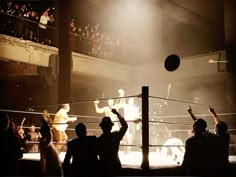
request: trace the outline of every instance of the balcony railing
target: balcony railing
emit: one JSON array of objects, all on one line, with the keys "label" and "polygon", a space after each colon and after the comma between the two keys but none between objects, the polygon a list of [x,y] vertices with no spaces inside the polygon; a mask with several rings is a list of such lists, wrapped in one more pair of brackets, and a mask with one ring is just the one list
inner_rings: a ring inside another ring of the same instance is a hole
[{"label": "balcony railing", "polygon": [[[124,40],[122,41],[118,39],[112,39],[108,40],[103,37],[95,38],[97,37],[88,37],[79,34],[71,30],[70,34],[70,38],[72,51],[86,55],[92,56],[98,58],[112,60],[117,62],[126,63],[129,58],[134,54],[132,45]],[[0,28],[0,33],[16,37],[25,40],[29,40],[46,45],[57,47],[58,46],[57,37],[57,28],[49,25],[44,25],[35,20],[31,20],[28,18],[20,16],[9,15],[9,14],[0,11],[0,21],[1,19]],[[44,28],[41,27],[44,26]]]}]

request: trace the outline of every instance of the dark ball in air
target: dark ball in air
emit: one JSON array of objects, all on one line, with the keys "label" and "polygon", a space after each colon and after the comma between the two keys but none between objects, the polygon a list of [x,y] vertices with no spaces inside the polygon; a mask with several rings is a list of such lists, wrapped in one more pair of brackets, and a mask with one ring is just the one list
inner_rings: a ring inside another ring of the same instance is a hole
[{"label": "dark ball in air", "polygon": [[164,64],[166,70],[170,71],[174,71],[178,68],[180,64],[180,60],[179,56],[175,54],[172,54],[168,56],[167,57]]}]

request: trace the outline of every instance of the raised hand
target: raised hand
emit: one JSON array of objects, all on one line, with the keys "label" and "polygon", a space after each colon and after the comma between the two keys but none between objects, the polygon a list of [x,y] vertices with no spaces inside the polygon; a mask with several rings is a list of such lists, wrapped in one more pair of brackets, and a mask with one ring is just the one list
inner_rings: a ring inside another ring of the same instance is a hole
[{"label": "raised hand", "polygon": [[210,106],[209,107],[209,112],[212,113],[213,117],[214,117],[215,123],[219,123],[220,122],[220,118],[219,117],[216,113],[214,109]]},{"label": "raised hand", "polygon": [[112,113],[116,114],[117,116],[119,114],[116,109],[111,109]]},{"label": "raised hand", "polygon": [[215,114],[215,110],[209,105],[209,112],[213,114]]},{"label": "raised hand", "polygon": [[192,109],[190,105],[189,104],[189,108],[186,110],[191,114],[192,113]]},{"label": "raised hand", "polygon": [[99,104],[99,100],[95,100],[97,101],[94,101],[94,105],[95,105]]},{"label": "raised hand", "polygon": [[197,119],[193,113],[192,114],[192,109],[190,105],[189,106],[188,110],[187,110],[191,117],[193,121],[197,120]]}]

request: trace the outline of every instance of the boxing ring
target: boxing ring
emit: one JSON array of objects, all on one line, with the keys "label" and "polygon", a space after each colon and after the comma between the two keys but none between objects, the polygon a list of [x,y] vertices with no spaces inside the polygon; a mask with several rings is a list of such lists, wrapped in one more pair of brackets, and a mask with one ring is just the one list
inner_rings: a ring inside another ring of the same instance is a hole
[{"label": "boxing ring", "polygon": [[[160,154],[156,152],[151,152],[150,151],[149,156],[150,167],[155,168],[175,167],[181,165],[182,161],[177,161],[173,159],[166,157],[160,156]],[[123,167],[138,168],[140,168],[140,165],[142,161],[142,154],[141,152],[133,151],[128,154],[126,154],[122,151],[119,151],[119,156]],[[40,153],[24,153],[23,156],[22,160],[28,160],[39,161],[40,159]],[[230,163],[236,163],[236,156],[232,155],[228,157],[230,158],[229,159]],[[63,161],[65,156],[65,152],[62,152],[58,154],[60,158],[62,162]]]},{"label": "boxing ring", "polygon": [[[127,154],[123,151],[119,151],[119,156],[123,167],[140,168],[140,165],[142,161],[142,153],[137,151],[133,151]],[[166,167],[173,167],[178,166],[182,163],[169,158],[166,158],[160,157],[159,153],[155,152],[150,152],[149,156],[149,160],[151,165],[151,167],[161,167],[159,168]],[[39,161],[40,159],[40,153],[24,153],[23,156],[22,160],[28,160]],[[62,152],[58,154],[60,158],[62,162],[63,161],[65,156],[65,152]]]},{"label": "boxing ring", "polygon": [[[122,96],[110,98],[106,98],[74,102],[68,103],[71,105],[85,104],[89,104],[91,110],[94,110],[93,103],[99,100],[101,104],[106,105],[109,99],[117,100],[135,98],[135,105],[138,109],[140,113],[140,117],[135,120],[127,120],[128,124],[134,124],[136,128],[132,144],[128,143],[123,139],[120,144],[119,156],[122,164],[125,167],[129,167],[147,169],[151,167],[159,167],[180,166],[182,162],[184,153],[185,140],[191,136],[192,120],[188,114],[176,114],[171,111],[171,108],[175,108],[182,111],[179,112],[185,112],[190,104],[196,111],[202,107],[206,110],[209,105],[179,100],[169,99],[169,93],[165,98],[149,95],[149,88],[145,85],[142,89],[142,93],[130,96]],[[93,135],[98,137],[102,132],[99,126],[101,119],[105,115],[94,113],[94,115],[80,115],[74,114],[68,116],[73,116],[77,117],[77,121],[73,123],[68,123],[69,126],[66,130],[70,139],[76,138],[74,127],[76,123],[83,122],[87,127],[88,135]],[[30,117],[29,115],[40,116],[42,113],[42,109],[58,106],[60,104],[56,104],[52,105],[42,105],[32,106],[32,110],[28,111],[8,110],[0,109],[0,111],[8,112],[13,119],[16,114],[21,114],[21,116]],[[40,154],[37,149],[36,152],[24,152],[22,160],[27,160],[40,161]],[[196,117],[203,117],[208,123],[208,129],[213,132],[213,118],[211,118],[211,114],[196,114]],[[236,152],[235,137],[233,133],[236,129],[229,126],[229,132],[232,132],[232,136],[235,141],[230,143],[230,148]],[[236,113],[218,113],[218,115],[223,117],[226,119],[231,116],[235,116]],[[236,157],[233,152],[229,157],[229,162],[236,163]],[[62,162],[64,159],[65,151],[63,151],[58,154]],[[27,144],[33,144],[37,145],[39,141],[28,141]],[[21,126],[26,130],[31,126],[28,124]],[[36,130],[40,128],[39,126],[35,126]],[[51,117],[56,114],[50,113]]]}]

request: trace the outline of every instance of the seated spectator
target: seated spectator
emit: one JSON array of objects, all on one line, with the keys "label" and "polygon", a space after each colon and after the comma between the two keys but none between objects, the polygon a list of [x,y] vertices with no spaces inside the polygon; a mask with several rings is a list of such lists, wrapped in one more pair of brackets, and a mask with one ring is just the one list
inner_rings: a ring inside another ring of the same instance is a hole
[{"label": "seated spectator", "polygon": [[38,143],[37,143],[39,140],[40,136],[39,132],[36,132],[35,130],[35,126],[33,125],[32,124],[29,128],[27,133],[26,134],[26,140],[29,141],[30,141],[27,146],[27,152],[38,152]]},{"label": "seated spectator", "polygon": [[0,168],[0,176],[14,176],[19,175],[18,168],[18,161],[23,155],[21,151],[20,145],[18,140],[14,133],[15,131],[16,130],[11,130],[10,126],[11,122],[7,114],[3,112],[0,112],[0,143],[1,141],[0,150],[0,159],[1,163]]},{"label": "seated spectator", "polygon": [[[86,127],[83,123],[80,123],[76,125],[75,130],[78,137],[77,138],[72,140],[67,143],[67,149],[63,165],[64,169],[65,175],[78,176],[82,175],[83,176],[94,176],[98,174],[98,162],[97,149],[96,136],[86,136],[87,132]],[[72,159],[72,163],[70,166],[71,157]]]},{"label": "seated spectator", "polygon": [[121,125],[121,128],[117,131],[111,132],[112,126],[115,124],[112,122],[110,117],[104,117],[99,125],[100,125],[101,128],[103,132],[101,136],[99,137],[98,138],[98,152],[101,165],[100,169],[103,175],[115,175],[119,174],[120,169],[122,168],[118,153],[119,149],[120,142],[124,136],[128,128],[128,125],[124,118],[115,110],[117,109],[112,109],[112,113],[116,114],[119,121]]}]

